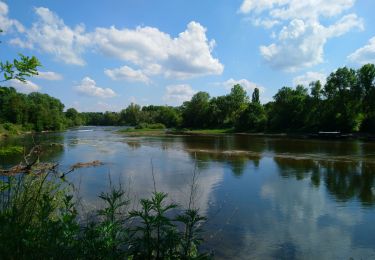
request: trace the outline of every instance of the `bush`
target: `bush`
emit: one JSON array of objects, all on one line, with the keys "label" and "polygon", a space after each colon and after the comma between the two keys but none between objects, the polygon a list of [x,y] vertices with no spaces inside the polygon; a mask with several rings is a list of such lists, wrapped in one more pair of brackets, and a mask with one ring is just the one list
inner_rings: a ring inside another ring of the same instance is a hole
[{"label": "bush", "polygon": [[16,135],[20,133],[21,132],[20,127],[11,123],[4,123],[3,125],[2,123],[2,128],[4,129],[7,134],[12,135]]}]

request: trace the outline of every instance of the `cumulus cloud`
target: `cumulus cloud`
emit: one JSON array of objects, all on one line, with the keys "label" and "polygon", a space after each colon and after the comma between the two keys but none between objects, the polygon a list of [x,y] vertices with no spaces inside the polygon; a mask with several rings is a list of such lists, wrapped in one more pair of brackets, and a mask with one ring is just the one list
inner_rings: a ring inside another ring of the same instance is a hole
[{"label": "cumulus cloud", "polygon": [[260,46],[260,53],[268,64],[275,68],[290,71],[295,71],[303,67],[310,67],[324,61],[324,46],[328,39],[339,36],[349,31],[354,28],[363,29],[363,22],[356,15],[352,14],[343,17],[336,23],[328,27],[326,27],[317,22],[306,22],[299,19],[295,19],[290,22],[289,25],[283,27],[279,34],[277,43],[273,43],[267,46]]},{"label": "cumulus cloud", "polygon": [[68,64],[82,65],[86,64],[81,55],[85,52],[85,48],[91,44],[90,37],[85,33],[85,29],[83,25],[78,25],[74,28],[67,26],[62,19],[61,19],[54,13],[47,8],[39,7],[34,9],[38,18],[37,22],[33,23],[32,27],[25,32],[25,41],[19,38],[15,38],[9,42],[24,48],[28,48],[37,49],[43,52],[51,54],[58,60]]},{"label": "cumulus cloud", "polygon": [[40,88],[38,85],[30,81],[26,80],[26,82],[22,82],[18,80],[14,79],[12,79],[7,82],[9,86],[13,87],[19,91],[19,92],[28,94],[29,93],[38,91]]},{"label": "cumulus cloud", "polygon": [[151,81],[150,80],[141,70],[135,70],[131,68],[128,66],[121,66],[123,67],[112,69],[106,69],[104,72],[107,76],[114,80],[124,80],[133,82],[140,81],[138,82],[143,82],[147,84]]},{"label": "cumulus cloud", "polygon": [[[282,25],[277,36],[274,32],[272,38],[276,40],[270,44],[260,46],[260,53],[264,59],[270,66],[280,70],[291,71],[295,71],[304,67],[309,67],[324,62],[324,46],[329,39],[340,36],[353,30],[353,29],[364,30],[363,19],[359,18],[355,13],[340,16],[343,12],[349,10],[354,4],[356,0],[317,0],[311,1],[289,0],[244,0],[239,10],[240,13],[249,14],[256,17],[253,24],[257,26],[262,26],[266,28],[271,28],[277,25]],[[319,20],[322,18],[332,18],[338,17],[337,21],[327,25],[322,25]]]},{"label": "cumulus cloud", "polygon": [[265,90],[265,88],[264,87],[257,84],[246,79],[242,79],[236,80],[232,78],[220,83],[216,83],[216,85],[221,85],[225,87],[226,89],[230,90],[234,85],[239,84],[246,90],[248,94],[250,94],[255,90],[253,89],[258,88],[260,92],[264,92]]},{"label": "cumulus cloud", "polygon": [[82,94],[89,96],[103,98],[111,98],[116,96],[116,94],[112,89],[99,87],[97,86],[95,81],[89,77],[84,77],[81,81],[80,85],[76,86],[76,91]]},{"label": "cumulus cloud", "polygon": [[54,81],[61,80],[63,79],[63,76],[60,74],[55,72],[49,71],[38,71],[38,75],[35,77],[42,79]]},{"label": "cumulus cloud", "polygon": [[13,19],[11,19],[8,17],[9,9],[7,4],[1,1],[0,2],[0,28],[6,33],[9,31],[14,30],[14,29],[19,32],[24,32],[25,30],[24,26],[18,21]]},{"label": "cumulus cloud", "polygon": [[362,64],[371,63],[375,63],[375,37],[372,37],[366,45],[358,49],[348,56],[348,59],[353,62],[355,63]]},{"label": "cumulus cloud", "polygon": [[63,20],[46,7],[39,7],[34,9],[38,20],[33,23],[31,28],[25,31],[24,37],[16,37],[11,40],[11,44],[24,48],[38,49],[42,52],[51,54],[58,60],[68,64],[85,65],[83,54],[89,50],[94,50],[112,58],[124,61],[140,69],[136,70],[126,66],[107,72],[114,78],[125,78],[129,80],[138,80],[145,81],[147,77],[155,75],[162,75],[166,77],[181,78],[187,78],[206,75],[217,75],[223,72],[224,67],[217,58],[212,57],[212,52],[215,46],[215,41],[207,39],[206,28],[197,22],[192,21],[188,24],[186,29],[175,37],[161,31],[157,28],[145,26],[139,26],[134,29],[110,27],[99,27],[90,32],[86,32],[84,25],[80,24],[74,27],[67,26]]},{"label": "cumulus cloud", "polygon": [[172,38],[170,35],[160,31],[156,28],[150,27],[138,27],[134,30],[128,29],[118,29],[114,27],[108,28],[97,28],[93,36],[99,50],[106,55],[130,62],[142,68],[143,72],[148,75],[162,74],[167,77],[189,78],[189,77],[214,74],[222,74],[224,67],[218,59],[214,58],[211,53],[215,45],[215,40],[208,41],[205,33],[206,29],[197,22],[190,22],[186,30],[178,35],[178,37]]},{"label": "cumulus cloud", "polygon": [[306,88],[312,82],[317,81],[318,81],[318,79],[323,86],[326,82],[326,75],[323,73],[319,72],[315,72],[309,71],[302,75],[298,76],[293,79],[293,85],[295,86],[300,85],[304,85]]},{"label": "cumulus cloud", "polygon": [[193,90],[191,86],[187,84],[181,84],[177,85],[170,85],[166,87],[166,92],[164,96],[164,100],[169,103],[178,104],[180,104],[191,99],[192,97],[196,92],[197,91]]}]

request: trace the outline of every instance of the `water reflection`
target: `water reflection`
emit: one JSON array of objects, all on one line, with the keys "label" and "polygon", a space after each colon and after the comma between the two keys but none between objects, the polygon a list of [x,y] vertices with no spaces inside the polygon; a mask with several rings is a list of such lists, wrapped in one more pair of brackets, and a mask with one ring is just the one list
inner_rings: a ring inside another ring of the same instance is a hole
[{"label": "water reflection", "polygon": [[0,141],[0,149],[5,149],[12,147],[19,147],[23,149],[23,151],[7,155],[0,155],[0,168],[8,168],[17,164],[24,161],[24,155],[28,153],[35,145],[40,145],[42,150],[40,157],[40,161],[56,162],[60,161],[64,151],[64,135],[57,133],[55,134],[47,134],[29,135],[18,137],[7,138]]},{"label": "water reflection", "polygon": [[275,156],[274,160],[278,167],[280,175],[284,177],[295,177],[298,181],[309,177],[313,185],[317,187],[320,185],[322,180],[330,193],[339,201],[348,201],[352,199],[359,199],[363,205],[374,205],[375,201],[375,164],[372,162],[356,162],[323,160],[318,161],[306,159],[301,160],[289,158],[282,158]]},{"label": "water reflection", "polygon": [[[114,184],[120,182],[127,189],[133,199],[133,207],[138,207],[136,200],[149,196],[153,190],[152,170],[154,171],[157,189],[168,193],[170,200],[186,206],[189,199],[193,171],[197,170],[199,174],[199,186],[194,202],[210,220],[205,224],[206,248],[214,250],[218,259],[236,258],[241,259],[257,258],[262,259],[284,258],[289,259],[321,259],[375,258],[375,228],[373,221],[375,214],[374,203],[375,143],[365,143],[356,141],[336,142],[243,136],[204,137],[200,136],[156,137],[131,137],[112,133],[115,128],[93,128],[86,132],[70,131],[63,134],[47,135],[40,137],[41,141],[63,144],[63,149],[55,147],[45,159],[58,161],[63,171],[78,162],[103,161],[104,165],[94,168],[83,168],[67,176],[68,180],[76,185],[85,204],[97,207],[97,194],[109,188],[109,177]],[[11,144],[19,144],[18,140]],[[13,162],[7,159],[7,163]]]}]

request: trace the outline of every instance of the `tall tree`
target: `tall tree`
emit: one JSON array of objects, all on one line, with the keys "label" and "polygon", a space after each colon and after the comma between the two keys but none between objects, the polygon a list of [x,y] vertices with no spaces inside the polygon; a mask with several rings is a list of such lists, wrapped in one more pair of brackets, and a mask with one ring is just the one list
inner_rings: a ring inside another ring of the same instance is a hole
[{"label": "tall tree", "polygon": [[252,103],[260,103],[259,94],[259,89],[257,88],[255,88],[252,94]]}]

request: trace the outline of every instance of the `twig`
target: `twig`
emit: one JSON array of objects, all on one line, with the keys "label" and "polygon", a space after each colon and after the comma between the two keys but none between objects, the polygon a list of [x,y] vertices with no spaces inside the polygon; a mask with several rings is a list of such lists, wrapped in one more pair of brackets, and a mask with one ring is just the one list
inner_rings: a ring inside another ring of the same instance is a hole
[{"label": "twig", "polygon": [[151,171],[153,179],[154,192],[156,193],[157,189],[156,191],[156,183],[155,179],[154,170],[153,161],[151,157]]}]

